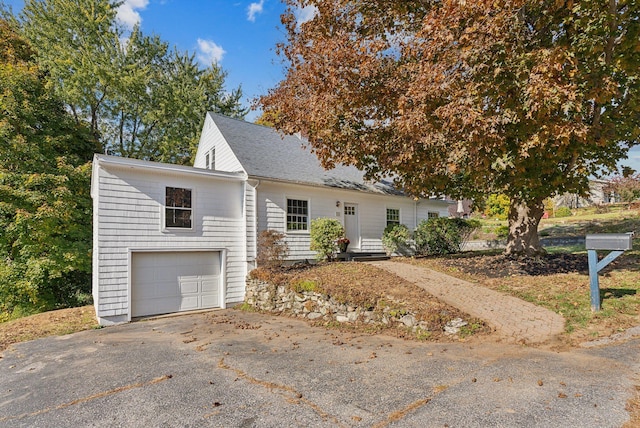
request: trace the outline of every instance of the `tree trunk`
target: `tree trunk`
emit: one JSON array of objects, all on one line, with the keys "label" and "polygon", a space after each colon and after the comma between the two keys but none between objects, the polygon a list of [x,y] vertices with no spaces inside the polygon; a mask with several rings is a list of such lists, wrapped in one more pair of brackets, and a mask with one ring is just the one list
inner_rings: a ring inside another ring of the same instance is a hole
[{"label": "tree trunk", "polygon": [[508,218],[509,224],[509,234],[505,254],[513,256],[522,256],[529,257],[544,254],[545,252],[540,243],[538,235],[538,225],[544,213],[544,206],[542,201],[525,202],[512,199],[510,205]]}]

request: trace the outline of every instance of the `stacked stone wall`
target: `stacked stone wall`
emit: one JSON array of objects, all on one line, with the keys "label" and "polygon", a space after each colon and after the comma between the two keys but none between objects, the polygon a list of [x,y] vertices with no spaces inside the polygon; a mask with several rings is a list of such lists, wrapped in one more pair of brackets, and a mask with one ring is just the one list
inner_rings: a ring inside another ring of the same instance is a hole
[{"label": "stacked stone wall", "polygon": [[311,320],[335,321],[341,323],[361,323],[375,325],[396,326],[409,328],[415,331],[419,329],[429,331],[426,323],[417,321],[415,315],[407,311],[394,309],[389,306],[382,308],[365,308],[337,301],[333,297],[313,291],[306,291],[296,292],[285,286],[277,286],[259,279],[247,279],[245,303],[256,310],[271,312],[282,313]]}]

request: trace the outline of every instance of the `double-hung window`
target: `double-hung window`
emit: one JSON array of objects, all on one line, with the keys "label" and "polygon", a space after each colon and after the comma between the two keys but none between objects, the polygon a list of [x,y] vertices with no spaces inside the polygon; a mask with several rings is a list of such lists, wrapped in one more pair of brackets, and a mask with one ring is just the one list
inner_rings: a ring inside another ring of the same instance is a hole
[{"label": "double-hung window", "polygon": [[206,153],[205,158],[206,169],[215,170],[215,164],[216,160],[215,155],[215,148],[213,148],[208,152]]},{"label": "double-hung window", "polygon": [[308,231],[308,218],[309,214],[308,207],[308,200],[287,199],[286,226],[287,231]]},{"label": "double-hung window", "polygon": [[192,229],[192,216],[193,212],[192,207],[192,189],[170,187],[166,187],[165,204],[165,228],[179,228]]},{"label": "double-hung window", "polygon": [[386,211],[386,224],[387,226],[392,225],[399,225],[400,223],[400,211],[399,209],[391,208],[387,208]]}]

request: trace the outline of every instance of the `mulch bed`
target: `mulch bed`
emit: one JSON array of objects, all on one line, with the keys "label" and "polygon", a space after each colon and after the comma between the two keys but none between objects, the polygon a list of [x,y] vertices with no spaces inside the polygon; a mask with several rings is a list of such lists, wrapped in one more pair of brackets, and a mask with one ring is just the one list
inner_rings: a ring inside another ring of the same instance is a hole
[{"label": "mulch bed", "polygon": [[468,253],[458,255],[440,259],[440,263],[448,267],[455,268],[467,274],[478,275],[488,278],[501,278],[511,276],[531,276],[550,275],[564,273],[588,273],[588,262],[586,254],[551,254],[533,259],[525,259],[511,258],[504,255],[492,255]]}]

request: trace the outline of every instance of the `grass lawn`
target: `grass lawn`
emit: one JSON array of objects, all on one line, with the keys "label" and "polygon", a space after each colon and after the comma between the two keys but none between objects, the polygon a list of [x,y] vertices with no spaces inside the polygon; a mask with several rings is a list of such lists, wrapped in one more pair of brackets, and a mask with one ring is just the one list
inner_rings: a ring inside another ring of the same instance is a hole
[{"label": "grass lawn", "polygon": [[[634,232],[640,237],[640,211],[636,209],[627,209],[627,204],[618,204],[601,208],[591,207],[572,210],[572,216],[542,219],[539,226],[540,237],[577,236],[581,237],[588,233]],[[507,221],[488,218],[478,218],[482,225],[480,230],[471,239],[496,239],[496,234],[500,234],[500,229],[505,232],[504,228],[508,225]]]}]

